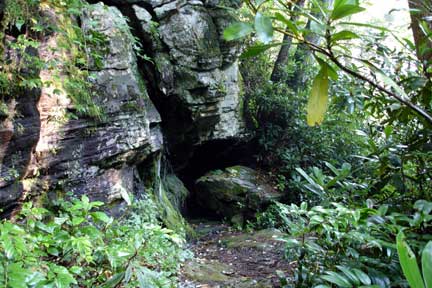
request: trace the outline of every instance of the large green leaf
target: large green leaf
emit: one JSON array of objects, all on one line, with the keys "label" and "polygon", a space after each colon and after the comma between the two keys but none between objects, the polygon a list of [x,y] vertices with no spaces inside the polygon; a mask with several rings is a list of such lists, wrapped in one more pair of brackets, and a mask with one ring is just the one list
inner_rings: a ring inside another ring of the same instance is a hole
[{"label": "large green leaf", "polygon": [[369,276],[365,273],[362,271],[358,269],[353,269],[354,274],[356,275],[361,282],[362,284],[367,286],[371,285],[371,280]]},{"label": "large green leaf", "polygon": [[55,285],[55,287],[60,288],[67,288],[71,286],[71,284],[77,284],[77,282],[73,276],[67,269],[66,267],[61,266],[53,264],[49,264],[51,272],[54,272],[56,276],[54,281]]},{"label": "large green leaf", "polygon": [[302,168],[298,167],[294,169],[303,176],[310,184],[314,185],[318,185]]},{"label": "large green leaf", "polygon": [[266,44],[272,41],[273,35],[273,29],[272,22],[270,18],[258,12],[255,17],[255,29],[259,40],[264,43]]},{"label": "large green leaf", "polygon": [[416,258],[413,252],[410,248],[405,240],[405,236],[402,231],[397,234],[397,250],[399,257],[400,264],[403,272],[409,284],[413,288],[424,288],[424,286],[421,274],[419,268],[417,264]]},{"label": "large green leaf", "polygon": [[327,271],[326,274],[328,275],[322,275],[321,278],[338,286],[338,287],[349,288],[353,287],[353,286],[348,279],[347,279],[343,276],[335,272],[331,271]]},{"label": "large green leaf", "polygon": [[359,36],[355,33],[351,31],[347,30],[343,30],[343,31],[338,32],[332,35],[331,37],[331,41],[332,43],[343,40],[347,40],[359,38]]},{"label": "large green leaf", "polygon": [[6,258],[10,260],[17,256],[17,254],[14,246],[10,236],[6,234],[0,238],[1,243],[0,244],[0,248],[3,250],[6,257]]},{"label": "large green leaf", "polygon": [[422,269],[424,281],[427,288],[431,288],[432,286],[432,241],[429,241],[422,253]]},{"label": "large green leaf", "polygon": [[426,215],[430,214],[432,211],[432,202],[431,202],[424,200],[417,200],[414,205],[414,208],[418,211],[423,213]]},{"label": "large green leaf", "polygon": [[289,19],[288,19],[283,15],[281,13],[277,12],[276,14],[275,12],[275,19],[283,23],[287,26],[288,30],[295,34],[297,36],[301,35],[300,34],[299,30],[294,22],[293,22]]},{"label": "large green leaf", "polygon": [[339,8],[345,5],[357,5],[359,4],[359,0],[335,0],[334,3],[334,9],[341,9]]},{"label": "large green leaf", "polygon": [[112,288],[117,286],[123,279],[125,275],[125,272],[120,272],[118,273],[113,275],[110,279],[101,286],[104,288]]},{"label": "large green leaf", "polygon": [[323,66],[326,70],[329,78],[335,81],[338,80],[338,74],[335,68],[329,64],[324,60],[317,56],[315,56],[315,60],[316,59],[322,68]]},{"label": "large green leaf", "polygon": [[26,279],[31,273],[29,270],[24,268],[22,264],[23,263],[13,263],[7,266],[8,273],[9,286],[7,287],[25,288],[27,287],[26,280]]},{"label": "large green leaf", "polygon": [[376,73],[376,74],[380,80],[384,82],[386,85],[390,86],[395,90],[398,95],[404,99],[409,99],[409,98],[405,91],[392,79],[388,76],[380,69],[373,65],[369,65]]},{"label": "large green leaf", "polygon": [[144,267],[139,268],[141,269],[137,269],[136,273],[139,285],[140,288],[154,287],[152,279],[153,276],[150,270]]},{"label": "large green leaf", "polygon": [[322,67],[321,71],[316,77],[313,82],[312,87],[311,94],[308,101],[307,108],[307,123],[309,126],[313,126],[321,124],[324,120],[324,116],[327,110],[328,100],[328,90],[329,86],[328,73],[326,68]]},{"label": "large green leaf", "polygon": [[236,22],[238,23],[234,23],[225,29],[223,34],[225,40],[230,41],[245,37],[246,36],[250,34],[253,30],[253,28],[250,24],[242,22]]},{"label": "large green leaf", "polygon": [[257,56],[258,55],[273,47],[277,46],[284,45],[283,43],[276,43],[272,44],[257,44],[249,47],[241,54],[240,58],[243,59]]},{"label": "large green leaf", "polygon": [[342,266],[340,265],[336,265],[337,269],[344,273],[346,277],[350,280],[350,282],[357,286],[361,285],[360,284],[360,281],[356,274],[347,267]]},{"label": "large green leaf", "polygon": [[106,213],[98,211],[91,213],[91,217],[96,221],[100,221],[105,223],[109,223],[112,222],[112,218],[109,217]]},{"label": "large green leaf", "polygon": [[353,14],[359,13],[365,11],[365,8],[355,5],[346,5],[341,8],[342,9],[336,10],[334,10],[331,16],[332,20],[336,20],[349,16]]},{"label": "large green leaf", "polygon": [[360,12],[366,10],[358,5],[358,1],[354,0],[336,0],[332,13],[330,18],[333,20],[337,20]]}]

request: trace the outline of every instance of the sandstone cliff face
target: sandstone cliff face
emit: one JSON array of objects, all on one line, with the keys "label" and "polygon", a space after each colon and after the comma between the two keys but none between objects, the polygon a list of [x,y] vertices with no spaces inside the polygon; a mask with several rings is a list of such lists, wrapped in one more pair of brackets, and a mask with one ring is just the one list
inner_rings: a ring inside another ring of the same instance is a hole
[{"label": "sandstone cliff face", "polygon": [[[0,207],[9,211],[24,199],[57,189],[90,196],[109,203],[121,203],[125,193],[139,194],[144,192],[143,182],[149,181],[146,177],[153,173],[159,174],[160,168],[151,173],[142,170],[153,168],[163,152],[170,151],[168,158],[178,167],[187,162],[196,145],[213,140],[242,138],[243,132],[243,121],[241,115],[241,81],[236,60],[240,51],[239,43],[226,43],[222,38],[223,29],[234,19],[214,3],[195,0],[170,2],[161,0],[137,1],[111,1],[95,4],[80,18],[82,31],[96,31],[106,37],[107,52],[102,60],[102,65],[90,65],[93,101],[104,113],[100,120],[84,116],[69,117],[76,109],[68,94],[63,89],[54,93],[54,87],[49,86],[4,100],[9,112],[0,119]],[[38,52],[42,60],[47,61],[61,57],[60,52],[54,48],[60,35],[54,33],[43,38]],[[152,56],[154,66],[138,61],[134,46],[140,41],[146,52]],[[39,71],[42,81],[50,81],[56,77],[50,69]],[[149,180],[156,181],[159,175]],[[132,19],[128,23],[125,15]],[[237,8],[238,3],[229,5]]]},{"label": "sandstone cliff face", "polygon": [[129,14],[131,18],[135,20],[137,33],[150,44],[147,50],[154,60],[156,69],[156,87],[159,99],[155,99],[163,114],[165,131],[174,164],[180,166],[185,163],[193,152],[193,146],[205,142],[239,137],[243,132],[243,125],[241,101],[241,80],[237,60],[241,50],[241,43],[227,42],[223,39],[223,32],[226,27],[235,20],[222,5],[232,8],[238,8],[240,4],[236,2],[202,1],[197,0],[187,1],[145,1],[135,1]]}]

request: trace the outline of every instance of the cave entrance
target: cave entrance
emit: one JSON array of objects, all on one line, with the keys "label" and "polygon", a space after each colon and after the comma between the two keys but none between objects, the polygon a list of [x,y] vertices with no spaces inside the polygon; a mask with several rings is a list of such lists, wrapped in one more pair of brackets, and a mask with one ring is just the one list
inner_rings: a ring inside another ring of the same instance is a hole
[{"label": "cave entrance", "polygon": [[250,142],[244,141],[240,141],[237,139],[229,139],[227,140],[216,140],[204,143],[196,147],[192,156],[184,167],[176,171],[178,176],[183,182],[190,193],[185,202],[184,217],[190,220],[202,218],[210,220],[222,220],[221,216],[217,215],[209,209],[201,206],[197,200],[196,196],[198,192],[195,185],[196,180],[210,171],[220,169],[224,169],[231,166],[242,165],[255,168],[256,164],[255,158],[252,156],[255,155],[254,145]]}]

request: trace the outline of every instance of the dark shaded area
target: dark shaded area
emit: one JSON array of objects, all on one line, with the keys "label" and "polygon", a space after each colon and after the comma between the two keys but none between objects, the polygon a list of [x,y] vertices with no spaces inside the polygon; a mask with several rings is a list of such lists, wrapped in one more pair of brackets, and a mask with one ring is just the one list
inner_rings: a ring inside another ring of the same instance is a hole
[{"label": "dark shaded area", "polygon": [[190,194],[186,201],[185,216],[189,218],[197,218],[220,219],[220,217],[207,209],[199,205],[196,196],[197,191],[196,190],[195,181],[208,172],[212,170],[223,169],[231,166],[240,165],[255,168],[257,164],[253,155],[256,155],[256,145],[252,142],[243,142],[235,140],[218,140],[216,141],[211,141],[199,146],[196,146],[193,154],[187,166],[178,171],[178,175],[190,192]]},{"label": "dark shaded area", "polygon": [[217,140],[208,142],[196,147],[194,153],[187,166],[179,171],[178,174],[188,188],[194,185],[195,180],[207,173],[209,171],[219,169],[223,169],[230,166],[241,165],[247,166],[252,168],[256,167],[256,160],[251,156],[255,154],[255,145],[251,142],[242,142],[234,140]]},{"label": "dark shaded area", "polygon": [[0,139],[3,142],[3,136],[9,138],[6,133],[14,133],[7,143],[0,143],[7,146],[4,158],[1,162],[0,171],[0,178],[3,179],[4,185],[0,186],[0,203],[2,203],[3,211],[1,211],[0,218],[8,217],[13,210],[18,205],[18,201],[21,196],[23,191],[23,187],[19,180],[24,178],[31,160],[34,149],[38,141],[40,134],[40,122],[39,113],[36,106],[40,95],[40,89],[34,89],[31,91],[24,91],[19,97],[20,100],[15,108],[16,117],[13,121],[13,131],[3,131],[0,128]]},{"label": "dark shaded area", "polygon": [[[0,99],[9,106],[8,115],[4,115],[0,120],[4,123],[0,123],[0,146],[4,153],[3,159],[0,159],[0,202],[3,210],[0,211],[0,218],[8,217],[19,204],[19,200],[23,192],[23,187],[19,180],[24,179],[27,175],[29,165],[32,159],[32,155],[40,136],[41,124],[37,104],[41,95],[41,89],[29,89],[16,86],[10,83],[12,87],[6,95],[0,95]],[[39,58],[38,51],[30,47],[25,49],[26,57],[13,50],[7,50],[4,57],[8,61],[21,64],[23,68],[18,72],[20,77],[37,78],[39,74],[39,68],[34,66],[32,62],[32,57]],[[13,41],[13,37],[7,36]],[[15,100],[16,104],[12,104]]]},{"label": "dark shaded area", "polygon": [[[160,78],[163,81],[173,81],[173,79],[164,79],[153,62],[137,57],[138,63],[138,68],[142,78],[145,82],[147,91],[152,102],[158,111],[162,119],[161,126],[165,140],[165,142],[168,146],[168,157],[172,164],[175,171],[184,167],[192,156],[194,150],[193,143],[198,142],[198,134],[191,113],[183,103],[177,97],[167,96],[159,89],[158,84]],[[131,4],[136,4],[146,9],[155,18],[154,12],[151,6],[138,1],[130,1],[126,3],[122,1],[108,0],[104,0],[104,4],[116,6],[129,20],[129,24],[132,34],[139,39],[142,47],[142,52],[150,58],[154,58],[153,41],[149,35],[142,30],[140,22],[137,18]],[[100,1],[94,1],[95,4]],[[167,52],[170,49],[166,48]]]}]

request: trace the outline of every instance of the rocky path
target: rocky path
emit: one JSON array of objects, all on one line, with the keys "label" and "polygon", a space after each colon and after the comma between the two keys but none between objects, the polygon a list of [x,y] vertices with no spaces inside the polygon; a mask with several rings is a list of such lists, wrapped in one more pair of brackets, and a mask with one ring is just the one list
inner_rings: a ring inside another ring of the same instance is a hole
[{"label": "rocky path", "polygon": [[216,223],[198,223],[192,224],[198,234],[197,239],[190,243],[190,249],[194,252],[195,258],[189,261],[182,267],[180,288],[187,288],[232,287],[280,287],[278,278],[276,274],[276,270],[283,271],[285,274],[290,272],[290,265],[283,259],[284,251],[284,243],[277,239],[283,237],[282,233],[276,230],[264,230],[247,233],[236,231],[224,224]]}]

